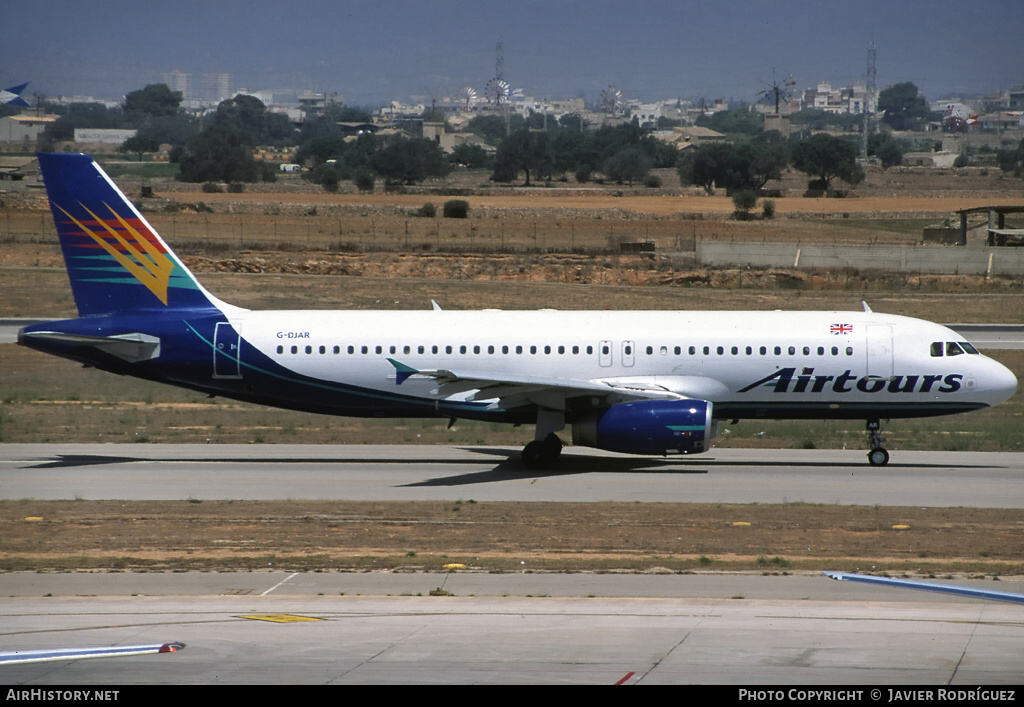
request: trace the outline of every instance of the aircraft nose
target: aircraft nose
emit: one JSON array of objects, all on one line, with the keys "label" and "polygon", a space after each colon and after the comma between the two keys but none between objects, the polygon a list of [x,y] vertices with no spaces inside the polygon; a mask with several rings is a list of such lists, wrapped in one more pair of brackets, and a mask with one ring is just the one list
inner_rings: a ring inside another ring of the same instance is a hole
[{"label": "aircraft nose", "polygon": [[986,387],[988,390],[992,399],[991,405],[995,405],[1004,402],[1014,395],[1016,391],[1018,383],[1017,378],[1011,370],[999,362],[991,361],[991,366],[986,376],[988,384]]}]

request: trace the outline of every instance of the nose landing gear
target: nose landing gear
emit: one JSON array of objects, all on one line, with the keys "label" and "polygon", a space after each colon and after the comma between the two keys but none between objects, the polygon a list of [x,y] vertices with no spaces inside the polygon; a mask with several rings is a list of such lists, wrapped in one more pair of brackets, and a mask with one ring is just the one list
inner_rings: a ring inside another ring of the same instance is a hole
[{"label": "nose landing gear", "polygon": [[885,442],[885,438],[881,434],[880,422],[877,418],[872,420],[867,420],[866,426],[868,438],[869,451],[867,457],[870,465],[875,466],[885,466],[889,461],[889,452],[882,446]]}]

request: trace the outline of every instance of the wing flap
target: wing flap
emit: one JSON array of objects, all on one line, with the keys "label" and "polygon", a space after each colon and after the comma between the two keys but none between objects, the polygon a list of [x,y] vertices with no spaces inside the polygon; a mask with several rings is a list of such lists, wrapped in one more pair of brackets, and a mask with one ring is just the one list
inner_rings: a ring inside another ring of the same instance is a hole
[{"label": "wing flap", "polygon": [[455,371],[446,369],[420,370],[391,358],[387,359],[396,369],[396,384],[400,385],[412,376],[436,380],[439,386],[432,392],[442,398],[471,392],[468,401],[500,400],[503,407],[514,407],[530,403],[549,408],[564,408],[566,401],[577,398],[594,397],[594,407],[634,400],[679,399],[685,397],[663,387],[632,382],[627,384],[610,381],[519,375],[478,371]]}]

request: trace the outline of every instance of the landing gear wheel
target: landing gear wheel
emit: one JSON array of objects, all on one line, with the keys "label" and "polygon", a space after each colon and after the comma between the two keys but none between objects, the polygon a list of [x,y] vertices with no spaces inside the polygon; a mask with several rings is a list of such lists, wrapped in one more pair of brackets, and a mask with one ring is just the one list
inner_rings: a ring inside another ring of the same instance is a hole
[{"label": "landing gear wheel", "polygon": [[563,446],[561,439],[554,433],[549,433],[542,442],[546,451],[550,456],[552,462],[557,461],[559,459]]},{"label": "landing gear wheel", "polygon": [[523,464],[527,469],[534,470],[543,470],[549,468],[557,458],[557,453],[553,452],[550,446],[544,441],[536,440],[527,444],[521,452],[521,459]]},{"label": "landing gear wheel", "polygon": [[875,466],[885,466],[889,460],[889,454],[883,446],[885,439],[881,433],[880,419],[868,419],[866,425],[868,440],[869,451],[867,457],[870,465]]},{"label": "landing gear wheel", "polygon": [[885,448],[878,447],[869,451],[867,456],[870,465],[875,466],[885,466],[889,460],[889,454]]}]

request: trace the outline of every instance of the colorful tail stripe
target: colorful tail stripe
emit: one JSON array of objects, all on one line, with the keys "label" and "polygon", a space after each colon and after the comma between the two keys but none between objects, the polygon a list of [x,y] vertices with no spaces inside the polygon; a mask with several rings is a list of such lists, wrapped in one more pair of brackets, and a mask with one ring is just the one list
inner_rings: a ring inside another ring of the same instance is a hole
[{"label": "colorful tail stripe", "polygon": [[147,221],[91,158],[85,154],[39,154],[39,160],[58,234],[80,316],[99,315],[128,310],[170,307],[181,308],[206,308],[212,306],[211,300],[182,262],[174,255]]}]

